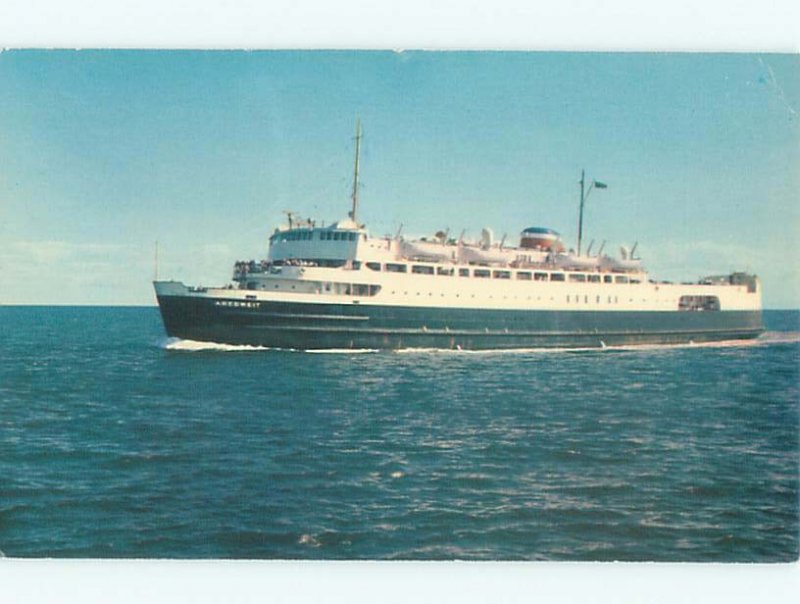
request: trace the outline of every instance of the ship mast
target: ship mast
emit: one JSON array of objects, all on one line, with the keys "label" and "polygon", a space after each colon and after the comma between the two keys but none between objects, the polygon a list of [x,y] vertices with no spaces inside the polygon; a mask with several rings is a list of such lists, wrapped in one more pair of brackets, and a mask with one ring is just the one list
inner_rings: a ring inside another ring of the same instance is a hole
[{"label": "ship mast", "polygon": [[361,130],[360,120],[357,120],[356,135],[355,157],[354,172],[352,198],[352,209],[349,215],[353,222],[357,221],[358,196],[359,174],[360,154]]},{"label": "ship mast", "polygon": [[579,219],[578,230],[577,251],[577,255],[581,256],[581,249],[583,225],[583,216],[585,203],[593,189],[605,189],[608,187],[605,183],[597,181],[593,179],[588,188],[585,187],[585,170],[582,169],[580,184],[580,198]]},{"label": "ship mast", "polygon": [[580,196],[579,219],[578,229],[577,250],[577,255],[580,256],[581,252],[582,231],[583,219],[583,215],[585,200],[585,170],[582,169],[580,184]]}]

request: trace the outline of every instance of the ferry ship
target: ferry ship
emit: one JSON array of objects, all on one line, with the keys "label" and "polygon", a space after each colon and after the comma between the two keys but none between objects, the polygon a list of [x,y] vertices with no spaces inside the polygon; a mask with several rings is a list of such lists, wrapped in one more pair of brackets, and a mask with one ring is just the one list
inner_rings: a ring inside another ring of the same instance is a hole
[{"label": "ferry ship", "polygon": [[584,203],[593,189],[606,186],[582,175],[577,248],[569,251],[557,231],[539,226],[524,228],[515,247],[496,240],[490,228],[483,229],[480,239],[472,242],[443,230],[428,238],[410,239],[400,236],[373,237],[358,220],[361,125],[356,130],[352,206],[347,218],[324,227],[288,214],[288,223],[277,228],[270,237],[267,259],[235,262],[232,283],[218,287],[189,286],[177,281],[154,281],[154,287],[166,331],[169,337],[226,344],[293,349],[487,349],[576,348],[650,344],[673,344],[757,338],[763,331],[760,282],[756,276],[741,272],[704,278],[690,284],[651,280],[633,249],[622,247],[618,258],[603,254],[603,249],[581,253]]}]

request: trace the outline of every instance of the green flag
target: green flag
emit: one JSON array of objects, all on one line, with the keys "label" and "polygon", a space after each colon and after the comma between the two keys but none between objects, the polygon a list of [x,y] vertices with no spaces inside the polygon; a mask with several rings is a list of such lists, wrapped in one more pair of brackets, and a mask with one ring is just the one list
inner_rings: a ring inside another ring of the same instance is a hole
[{"label": "green flag", "polygon": [[594,183],[595,188],[602,189],[606,189],[607,187],[607,185],[606,184],[595,180]]}]

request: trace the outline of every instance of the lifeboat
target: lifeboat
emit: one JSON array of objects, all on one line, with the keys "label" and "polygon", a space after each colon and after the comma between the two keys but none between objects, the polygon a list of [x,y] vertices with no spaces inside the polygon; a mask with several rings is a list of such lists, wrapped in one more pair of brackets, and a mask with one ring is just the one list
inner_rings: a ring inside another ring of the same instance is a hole
[{"label": "lifeboat", "polygon": [[514,262],[519,254],[519,250],[513,249],[505,249],[498,247],[491,247],[487,249],[477,246],[465,245],[460,247],[459,261],[466,263],[489,264],[505,264]]},{"label": "lifeboat", "polygon": [[617,259],[608,257],[604,257],[601,267],[612,270],[629,272],[632,271],[640,271],[643,267],[641,259]]},{"label": "lifeboat", "polygon": [[401,243],[401,252],[404,257],[411,259],[422,259],[434,261],[451,261],[455,259],[456,249],[454,245],[446,245],[442,243],[427,241],[409,241],[403,240]]},{"label": "lifeboat", "polygon": [[558,254],[555,259],[555,264],[561,268],[584,269],[593,269],[598,268],[601,264],[601,259],[596,256],[580,256],[573,254]]}]

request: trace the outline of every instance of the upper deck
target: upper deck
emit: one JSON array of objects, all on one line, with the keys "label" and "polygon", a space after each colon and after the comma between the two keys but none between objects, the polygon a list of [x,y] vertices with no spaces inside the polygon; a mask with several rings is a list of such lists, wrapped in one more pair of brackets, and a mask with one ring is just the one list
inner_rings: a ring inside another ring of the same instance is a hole
[{"label": "upper deck", "polygon": [[[498,268],[549,268],[565,271],[629,273],[645,273],[640,260],[631,258],[631,254],[623,248],[621,260],[603,254],[578,256],[571,251],[565,253],[563,243],[556,236],[549,247],[530,246],[529,229],[523,231],[521,245],[517,247],[505,246],[503,242],[497,243],[486,237],[487,228],[481,241],[473,241],[448,239],[442,232],[431,239],[407,239],[400,237],[371,237],[364,227],[346,219],[326,227],[318,227],[309,221],[303,225],[278,228],[270,237],[268,259],[257,266],[279,266],[286,263],[329,268],[340,268],[354,263],[417,262],[453,266],[482,266]],[[251,273],[254,269],[253,263],[246,263]]]}]

